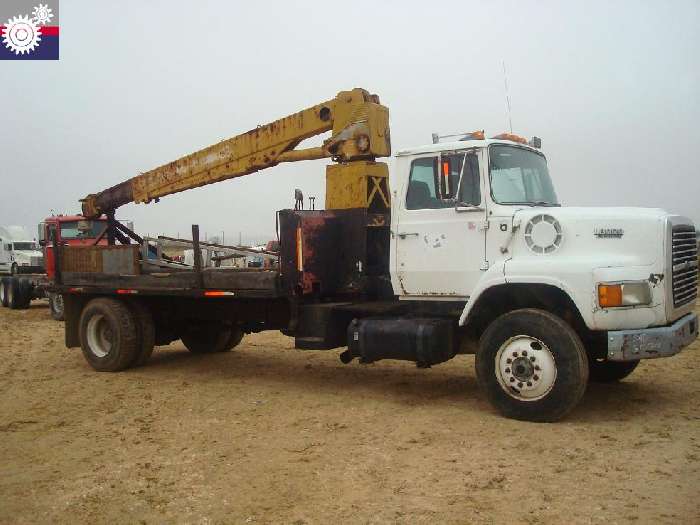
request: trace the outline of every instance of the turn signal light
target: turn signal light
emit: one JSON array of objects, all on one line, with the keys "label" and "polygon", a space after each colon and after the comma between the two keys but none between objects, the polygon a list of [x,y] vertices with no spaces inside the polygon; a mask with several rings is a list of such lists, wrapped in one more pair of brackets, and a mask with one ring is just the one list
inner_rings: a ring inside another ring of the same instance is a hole
[{"label": "turn signal light", "polygon": [[622,284],[600,284],[598,287],[598,293],[599,305],[604,308],[622,306]]}]

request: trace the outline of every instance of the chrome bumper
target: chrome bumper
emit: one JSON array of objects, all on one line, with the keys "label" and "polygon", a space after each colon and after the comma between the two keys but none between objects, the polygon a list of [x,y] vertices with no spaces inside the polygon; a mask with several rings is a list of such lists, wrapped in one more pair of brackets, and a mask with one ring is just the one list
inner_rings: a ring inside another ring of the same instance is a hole
[{"label": "chrome bumper", "polygon": [[668,357],[676,354],[695,340],[698,336],[698,315],[691,313],[682,317],[671,325],[667,326],[636,330],[608,331],[608,361],[635,361],[641,359],[651,358]]}]

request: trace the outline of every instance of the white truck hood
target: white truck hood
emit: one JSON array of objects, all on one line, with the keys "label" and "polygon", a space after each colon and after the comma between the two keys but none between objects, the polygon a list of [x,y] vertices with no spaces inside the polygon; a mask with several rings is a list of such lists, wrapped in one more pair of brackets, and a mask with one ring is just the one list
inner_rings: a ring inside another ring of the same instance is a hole
[{"label": "white truck hood", "polygon": [[604,260],[604,266],[634,266],[654,264],[664,257],[664,233],[667,221],[672,216],[662,209],[622,207],[535,207],[518,210],[514,215],[514,225],[520,225],[514,234],[511,257],[577,257]]},{"label": "white truck hood", "polygon": [[12,252],[15,259],[18,263],[23,262],[31,263],[32,259],[36,260],[36,258],[43,258],[43,252],[36,250],[16,250]]}]

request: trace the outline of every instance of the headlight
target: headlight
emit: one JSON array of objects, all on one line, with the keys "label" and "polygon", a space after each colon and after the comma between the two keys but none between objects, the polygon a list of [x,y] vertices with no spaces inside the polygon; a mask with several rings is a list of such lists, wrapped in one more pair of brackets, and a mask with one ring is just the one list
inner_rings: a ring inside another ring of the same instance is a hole
[{"label": "headlight", "polygon": [[651,303],[651,292],[648,282],[644,281],[638,281],[636,282],[610,283],[602,283],[598,285],[598,295],[599,305],[603,308],[630,306],[647,305]]}]

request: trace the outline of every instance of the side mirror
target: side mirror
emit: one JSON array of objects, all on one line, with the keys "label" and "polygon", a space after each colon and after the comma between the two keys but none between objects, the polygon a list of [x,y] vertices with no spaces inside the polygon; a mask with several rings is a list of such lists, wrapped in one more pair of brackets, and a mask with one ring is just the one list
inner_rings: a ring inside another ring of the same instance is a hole
[{"label": "side mirror", "polygon": [[40,246],[45,246],[46,242],[45,237],[45,224],[46,223],[42,222],[38,224],[37,234],[38,242]]}]

